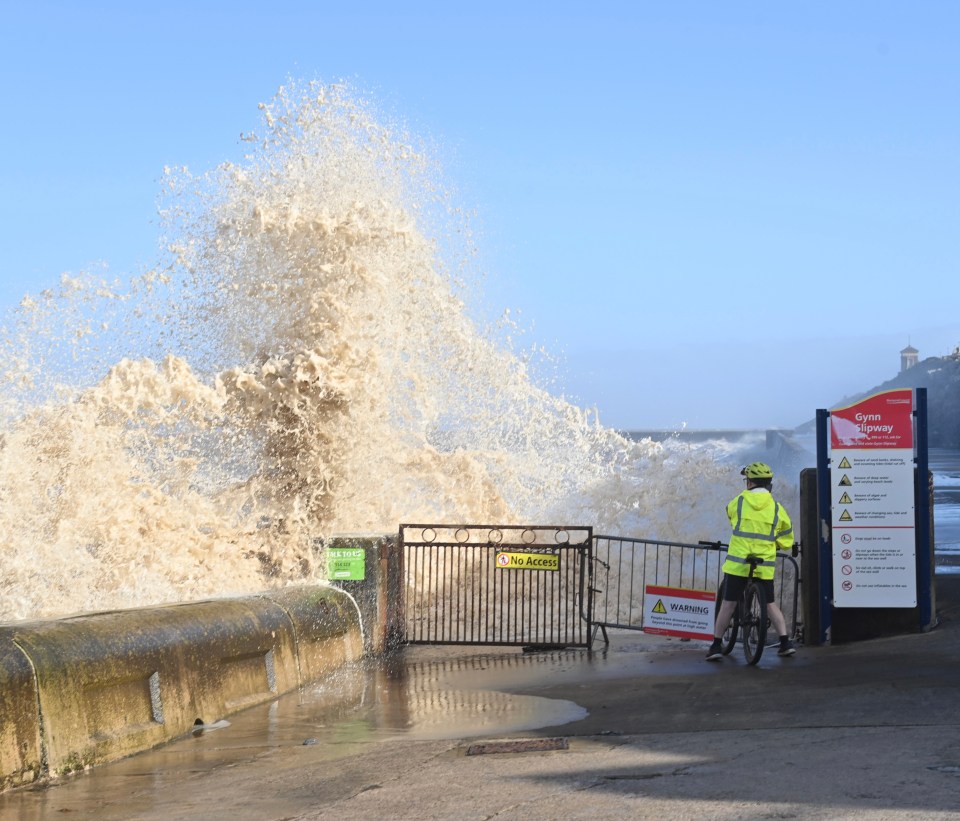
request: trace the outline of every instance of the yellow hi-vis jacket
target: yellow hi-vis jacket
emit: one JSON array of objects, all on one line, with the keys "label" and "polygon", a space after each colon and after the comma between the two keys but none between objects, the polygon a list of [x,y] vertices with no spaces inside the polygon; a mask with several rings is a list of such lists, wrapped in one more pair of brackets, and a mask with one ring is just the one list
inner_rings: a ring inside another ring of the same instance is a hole
[{"label": "yellow hi-vis jacket", "polygon": [[777,550],[791,550],[794,540],[791,520],[784,507],[778,503],[766,489],[753,489],[744,491],[727,504],[727,512],[732,528],[727,557],[721,569],[726,573],[739,576],[749,576],[750,566],[746,559],[750,555],[760,556],[763,560],[754,573],[757,578],[770,580],[774,578]]}]

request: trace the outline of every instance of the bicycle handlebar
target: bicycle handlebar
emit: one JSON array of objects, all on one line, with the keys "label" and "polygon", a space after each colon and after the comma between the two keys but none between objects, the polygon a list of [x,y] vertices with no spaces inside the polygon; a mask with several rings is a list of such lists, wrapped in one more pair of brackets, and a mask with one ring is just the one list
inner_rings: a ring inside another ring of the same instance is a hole
[{"label": "bicycle handlebar", "polygon": [[[716,550],[729,547],[729,545],[718,540],[718,541],[699,540],[698,545],[705,548]],[[794,542],[789,553],[794,559],[798,556],[802,547],[802,542]]]}]

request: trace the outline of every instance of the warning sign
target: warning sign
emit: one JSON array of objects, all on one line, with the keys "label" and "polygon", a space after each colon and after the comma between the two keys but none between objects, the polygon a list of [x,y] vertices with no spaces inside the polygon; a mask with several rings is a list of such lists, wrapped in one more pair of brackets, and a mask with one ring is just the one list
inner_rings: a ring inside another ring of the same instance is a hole
[{"label": "warning sign", "polygon": [[877,394],[848,407],[831,412],[831,460],[836,462],[836,472],[832,471],[832,529],[834,536],[833,566],[835,582],[833,594],[835,607],[915,607],[917,602],[914,485],[913,393],[909,388]]},{"label": "warning sign", "polygon": [[714,610],[716,594],[710,591],[692,590],[651,585],[645,587],[645,601],[643,630],[647,633],[708,640],[712,639],[715,616]]}]

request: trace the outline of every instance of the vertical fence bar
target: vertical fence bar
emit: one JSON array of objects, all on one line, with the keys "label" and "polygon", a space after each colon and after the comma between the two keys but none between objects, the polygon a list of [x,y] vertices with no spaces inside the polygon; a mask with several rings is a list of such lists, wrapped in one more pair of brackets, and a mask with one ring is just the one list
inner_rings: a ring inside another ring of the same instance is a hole
[{"label": "vertical fence bar", "polygon": [[485,643],[491,642],[491,609],[488,602],[496,602],[496,568],[492,562],[483,562],[484,574],[484,584],[482,590],[484,594],[489,594],[484,601],[482,608],[484,623],[483,639]]}]

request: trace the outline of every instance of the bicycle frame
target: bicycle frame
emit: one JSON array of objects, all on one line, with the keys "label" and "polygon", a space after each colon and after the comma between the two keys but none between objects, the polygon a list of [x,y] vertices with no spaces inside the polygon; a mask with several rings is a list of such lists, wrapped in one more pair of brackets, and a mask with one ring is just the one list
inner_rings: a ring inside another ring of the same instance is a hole
[{"label": "bicycle frame", "polygon": [[[729,625],[721,638],[723,655],[729,654],[735,645],[739,634],[742,640],[745,658],[748,664],[755,665],[759,662],[765,646],[768,623],[766,593],[754,574],[756,568],[763,560],[757,556],[751,556],[746,558],[750,566],[749,574],[743,592],[737,602]],[[721,582],[717,595],[717,612],[722,604],[725,582]]]}]

